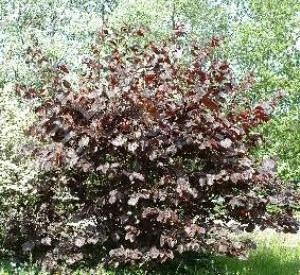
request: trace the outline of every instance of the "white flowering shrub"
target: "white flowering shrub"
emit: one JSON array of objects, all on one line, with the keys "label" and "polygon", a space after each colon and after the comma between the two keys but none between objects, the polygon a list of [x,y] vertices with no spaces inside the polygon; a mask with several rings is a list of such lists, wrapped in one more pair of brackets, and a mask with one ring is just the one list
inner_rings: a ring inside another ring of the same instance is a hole
[{"label": "white flowering shrub", "polygon": [[18,210],[16,206],[19,202],[19,198],[27,194],[34,194],[34,188],[31,184],[33,179],[38,172],[37,166],[35,161],[25,156],[22,152],[24,146],[29,144],[30,140],[29,138],[25,136],[24,130],[33,122],[34,117],[26,105],[21,103],[14,94],[12,85],[6,84],[0,91],[0,119],[1,123],[0,134],[0,207],[0,224],[3,225],[2,219],[8,215],[15,215]]}]

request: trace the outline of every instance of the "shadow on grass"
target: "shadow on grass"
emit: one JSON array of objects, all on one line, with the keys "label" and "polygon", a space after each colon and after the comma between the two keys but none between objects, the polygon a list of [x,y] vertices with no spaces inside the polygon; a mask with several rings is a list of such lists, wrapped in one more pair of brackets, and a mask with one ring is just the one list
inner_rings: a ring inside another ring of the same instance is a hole
[{"label": "shadow on grass", "polygon": [[253,251],[248,260],[240,260],[236,258],[222,257],[216,257],[214,265],[221,271],[223,272],[219,274],[234,275],[300,275],[300,257],[299,248],[294,249],[290,248],[281,247],[280,249],[276,250],[268,248],[260,249],[257,251]]},{"label": "shadow on grass", "polygon": [[231,275],[300,275],[300,248],[289,248],[278,246],[273,247],[260,247],[252,252],[250,256],[247,260],[241,260],[237,258],[233,258],[222,256],[200,255],[190,253],[185,255],[184,259],[172,261],[172,263],[163,265],[162,267],[153,269],[152,271],[144,272],[140,270],[132,271],[119,270],[116,274],[121,275],[141,274],[170,275]]},{"label": "shadow on grass", "polygon": [[221,274],[217,273],[213,265],[214,259],[212,255],[205,254],[189,253],[185,253],[182,258],[174,259],[172,262],[161,265],[149,267],[148,266],[147,271],[144,269],[137,269],[125,270],[121,268],[116,270],[115,270],[113,274],[118,275],[146,275],[144,274],[151,275],[172,275],[195,274],[207,275],[212,274]]}]

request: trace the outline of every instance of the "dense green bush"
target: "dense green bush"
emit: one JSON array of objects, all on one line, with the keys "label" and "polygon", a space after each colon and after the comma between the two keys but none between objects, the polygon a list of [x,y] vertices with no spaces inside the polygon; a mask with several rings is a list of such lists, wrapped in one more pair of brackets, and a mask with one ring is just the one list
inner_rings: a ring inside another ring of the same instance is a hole
[{"label": "dense green bush", "polygon": [[300,182],[300,142],[299,144],[300,136],[300,114],[298,108],[293,108],[288,114],[275,118],[263,126],[261,130],[264,133],[265,137],[264,143],[262,145],[254,154],[258,157],[265,156],[272,156],[277,159],[277,172],[279,176],[287,181]]},{"label": "dense green bush", "polygon": [[[35,104],[40,100],[41,105],[35,109],[38,119],[30,130],[31,134],[39,138],[41,145],[32,147],[33,154],[40,162],[41,172],[34,182],[35,193],[24,193],[16,215],[10,217],[6,222],[4,246],[18,254],[29,254],[50,269],[64,262],[71,265],[90,260],[104,261],[111,264],[162,263],[188,251],[214,251],[230,255],[243,255],[252,243],[234,241],[229,234],[239,229],[251,231],[257,226],[262,228],[271,227],[286,231],[296,231],[298,226],[291,214],[295,195],[274,178],[271,159],[257,168],[249,154],[249,149],[259,142],[260,136],[252,132],[253,127],[267,120],[275,100],[242,108],[239,103],[241,94],[247,83],[236,84],[229,63],[214,59],[212,53],[219,41],[214,38],[207,44],[184,43],[185,30],[179,24],[170,37],[161,42],[142,42],[141,38],[145,35],[146,29],[131,30],[123,27],[119,32],[104,28],[98,35],[98,44],[93,47],[94,55],[84,61],[85,70],[76,86],[66,80],[70,70],[64,63],[52,69],[51,78],[43,78],[43,86],[38,88],[18,84],[17,91]],[[29,53],[39,67],[48,62],[39,50],[30,49]],[[277,207],[275,212],[267,213],[270,206]]]},{"label": "dense green bush", "polygon": [[256,76],[256,83],[252,86],[251,98],[255,101],[259,99],[268,97],[275,89],[281,89],[285,91],[286,97],[278,107],[273,120],[262,128],[265,138],[265,143],[259,152],[259,157],[266,157],[266,155],[277,157],[278,167],[278,175],[286,180],[299,181],[299,110],[300,102],[299,91],[300,87],[299,60],[299,36],[300,32],[299,25],[299,0],[268,0],[264,1],[254,0],[248,0],[246,1],[231,1],[237,12],[236,14],[235,21],[232,25],[232,34],[226,38],[228,43],[227,48],[228,58],[234,62],[239,71],[243,72],[248,71],[253,71]]}]

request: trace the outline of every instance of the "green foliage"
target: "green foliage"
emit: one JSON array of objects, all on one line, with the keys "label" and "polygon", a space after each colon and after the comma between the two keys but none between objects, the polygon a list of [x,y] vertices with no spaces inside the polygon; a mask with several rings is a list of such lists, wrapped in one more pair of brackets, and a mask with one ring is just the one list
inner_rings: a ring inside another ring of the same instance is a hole
[{"label": "green foliage", "polygon": [[280,177],[286,180],[290,180],[298,182],[300,181],[300,114],[298,108],[295,108],[286,115],[282,115],[274,119],[263,126],[261,130],[265,135],[265,140],[261,148],[257,151],[255,153],[258,157],[262,157],[267,155],[277,157],[278,161],[278,165],[277,170]]},{"label": "green foliage", "polygon": [[215,264],[218,269],[222,270],[221,274],[228,275],[283,275],[281,274],[291,275],[298,274],[300,269],[300,247],[299,234],[295,235],[289,235],[285,236],[281,234],[277,234],[271,231],[267,231],[254,236],[258,243],[258,248],[252,251],[248,260],[241,260],[232,258],[218,257],[215,260]]},{"label": "green foliage", "polygon": [[239,8],[240,12],[237,16],[237,22],[232,24],[232,35],[229,39],[229,58],[237,60],[240,69],[254,71],[257,75],[256,97],[261,97],[261,88],[266,93],[272,92],[274,88],[283,89],[290,88],[289,81],[293,79],[292,75],[297,68],[296,59],[297,55],[299,56],[295,47],[296,39],[299,32],[297,28],[299,0],[287,0],[283,1],[273,0],[263,1],[249,0],[242,3],[237,3],[235,8]]},{"label": "green foliage", "polygon": [[161,38],[165,36],[170,28],[174,27],[175,23],[184,23],[191,34],[199,39],[206,39],[214,35],[225,35],[229,26],[227,18],[229,14],[225,7],[216,1],[214,4],[203,0],[192,1],[186,0],[158,0],[154,1],[140,0],[130,0],[132,1],[122,0],[109,19],[109,23],[113,26],[122,26],[124,23],[133,26],[141,25],[151,28],[153,37],[157,38]]},{"label": "green foliage", "polygon": [[254,0],[246,1],[234,1],[236,10],[236,23],[232,23],[232,35],[227,39],[228,55],[228,59],[235,60],[236,70],[243,72],[252,71],[256,74],[256,82],[252,88],[251,98],[255,101],[266,97],[275,90],[281,89],[286,92],[286,97],[278,107],[277,114],[274,120],[265,125],[262,129],[265,135],[265,143],[261,149],[255,154],[261,157],[267,155],[278,156],[278,174],[285,180],[299,180],[299,165],[300,161],[299,150],[299,109],[300,99],[299,95],[300,85],[299,60],[300,56],[299,47],[299,0],[283,0],[285,1],[273,0],[262,1]]},{"label": "green foliage", "polygon": [[108,1],[58,0],[43,0],[39,1],[31,0],[1,0],[0,17],[0,74],[3,74],[6,82],[16,80],[34,84],[37,81],[35,71],[24,62],[26,49],[30,46],[38,46],[48,55],[53,58],[54,62],[60,62],[63,60],[75,65],[80,63],[81,58],[89,49],[96,33],[103,22],[107,20],[107,14],[114,8],[117,1],[113,0]]}]

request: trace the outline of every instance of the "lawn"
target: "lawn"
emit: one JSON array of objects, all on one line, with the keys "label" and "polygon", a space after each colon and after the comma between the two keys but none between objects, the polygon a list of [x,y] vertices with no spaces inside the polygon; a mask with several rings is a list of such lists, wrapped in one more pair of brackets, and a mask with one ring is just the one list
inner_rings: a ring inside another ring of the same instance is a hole
[{"label": "lawn", "polygon": [[[158,271],[146,273],[142,270],[132,271],[125,270],[111,271],[106,271],[102,268],[97,268],[94,270],[79,269],[73,272],[74,275],[88,274],[109,275],[131,275],[154,274],[161,274],[168,275],[180,274],[202,275],[206,274],[235,275],[295,275],[300,274],[300,233],[296,234],[282,234],[276,233],[270,230],[256,233],[254,235],[258,245],[257,249],[251,252],[248,260],[240,260],[235,258],[223,257],[219,256],[213,258],[212,263],[202,259],[190,259],[189,261],[178,263],[175,265],[164,267],[163,271]],[[17,267],[13,264],[3,260],[0,266],[0,274],[5,275],[16,274],[20,275],[47,274],[39,271],[35,266],[28,264],[22,267]],[[69,274],[68,270],[57,273],[60,274]]]},{"label": "lawn", "polygon": [[248,260],[244,261],[236,259],[221,257],[216,258],[216,264],[220,269],[225,270],[225,274],[242,275],[295,275],[300,274],[300,234],[277,234],[271,231],[267,231],[262,233],[257,234],[256,237],[258,245],[257,249],[252,251]]}]

